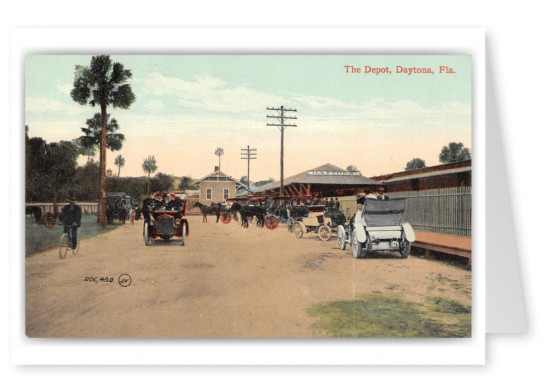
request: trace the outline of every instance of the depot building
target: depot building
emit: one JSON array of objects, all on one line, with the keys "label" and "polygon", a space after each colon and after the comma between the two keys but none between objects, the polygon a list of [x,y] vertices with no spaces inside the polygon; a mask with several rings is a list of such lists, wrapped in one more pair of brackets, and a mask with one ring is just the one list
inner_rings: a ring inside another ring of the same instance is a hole
[{"label": "depot building", "polygon": [[[364,176],[358,171],[347,171],[330,163],[284,178],[283,196],[312,199],[319,198],[351,196],[363,192],[368,193],[376,190],[381,186],[380,182],[371,179]],[[255,190],[255,195],[280,195],[280,182],[276,181]]]}]

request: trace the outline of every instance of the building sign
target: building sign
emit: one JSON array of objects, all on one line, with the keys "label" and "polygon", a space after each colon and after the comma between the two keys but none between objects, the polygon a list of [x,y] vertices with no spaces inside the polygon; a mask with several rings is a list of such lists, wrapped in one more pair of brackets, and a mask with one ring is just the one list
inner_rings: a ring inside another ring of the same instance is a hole
[{"label": "building sign", "polygon": [[358,171],[335,171],[317,170],[313,170],[311,171],[307,171],[307,175],[328,176],[361,176],[361,173]]}]

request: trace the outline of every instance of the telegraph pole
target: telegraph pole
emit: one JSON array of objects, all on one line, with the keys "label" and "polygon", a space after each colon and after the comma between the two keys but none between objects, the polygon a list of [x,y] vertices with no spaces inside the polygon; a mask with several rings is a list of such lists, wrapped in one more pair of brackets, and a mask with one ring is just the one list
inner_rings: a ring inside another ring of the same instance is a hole
[{"label": "telegraph pole", "polygon": [[248,164],[247,175],[247,189],[250,194],[250,160],[258,159],[256,157],[257,153],[256,155],[257,148],[251,149],[248,144],[247,148],[242,148],[241,151],[241,159],[246,159]]},{"label": "telegraph pole", "polygon": [[293,116],[285,116],[285,112],[296,112],[296,109],[287,109],[283,107],[285,106],[281,106],[277,108],[272,108],[268,107],[267,110],[271,110],[276,111],[278,115],[267,115],[267,118],[271,118],[278,119],[280,123],[272,124],[268,123],[267,126],[276,126],[280,127],[281,135],[281,147],[280,170],[280,196],[284,195],[283,194],[284,182],[284,131],[286,127],[297,127],[297,124],[289,124],[285,123],[285,120],[296,120],[297,118]]}]

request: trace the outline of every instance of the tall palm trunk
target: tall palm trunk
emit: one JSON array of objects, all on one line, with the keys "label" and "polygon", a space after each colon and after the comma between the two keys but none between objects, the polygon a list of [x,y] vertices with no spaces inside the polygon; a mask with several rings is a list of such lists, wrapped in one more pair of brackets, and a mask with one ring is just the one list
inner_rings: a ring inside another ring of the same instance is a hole
[{"label": "tall palm trunk", "polygon": [[120,178],[120,173],[121,165],[118,165],[118,172],[117,177]]},{"label": "tall palm trunk", "polygon": [[106,212],[106,194],[105,190],[106,178],[106,151],[107,113],[105,104],[101,104],[102,129],[101,130],[100,155],[100,174],[99,215],[99,223],[102,227],[106,227],[107,223]]}]

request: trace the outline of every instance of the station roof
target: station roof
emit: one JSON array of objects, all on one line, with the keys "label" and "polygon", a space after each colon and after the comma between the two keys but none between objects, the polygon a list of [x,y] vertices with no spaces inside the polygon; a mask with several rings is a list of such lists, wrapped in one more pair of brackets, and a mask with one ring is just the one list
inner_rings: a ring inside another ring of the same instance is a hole
[{"label": "station roof", "polygon": [[[379,182],[363,176],[359,171],[348,171],[329,163],[320,166],[283,179],[285,186],[292,184],[329,185],[359,186],[374,185],[379,185]],[[280,188],[280,181],[276,181],[256,189],[256,192],[266,191]]]},{"label": "station roof", "polygon": [[397,177],[382,181],[383,184],[398,182],[408,180],[424,178],[429,177],[439,176],[453,174],[464,172],[470,172],[472,167],[465,167],[463,168],[451,169],[447,170],[435,171],[425,173],[421,173]]}]

